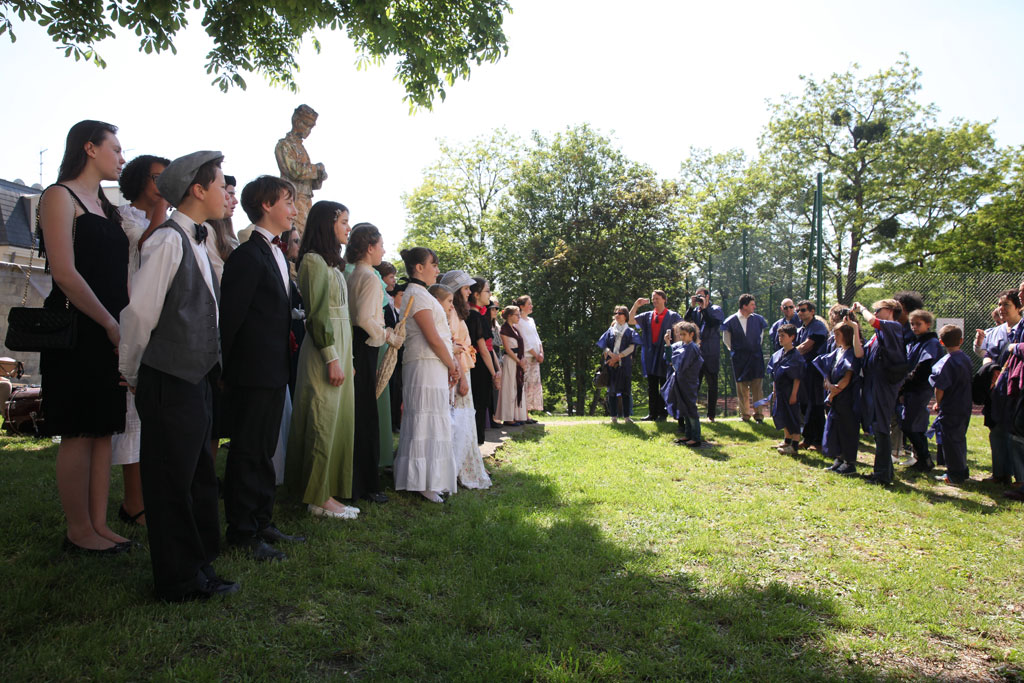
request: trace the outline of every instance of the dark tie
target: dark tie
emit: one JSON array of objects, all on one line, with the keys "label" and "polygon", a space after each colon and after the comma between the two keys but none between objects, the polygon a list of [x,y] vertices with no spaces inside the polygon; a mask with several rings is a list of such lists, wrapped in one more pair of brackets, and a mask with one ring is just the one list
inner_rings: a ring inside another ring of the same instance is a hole
[{"label": "dark tie", "polygon": [[205,225],[201,224],[195,224],[195,233],[194,237],[197,244],[203,244],[205,241],[208,234],[208,231]]},{"label": "dark tie", "polygon": [[280,236],[276,236],[271,240],[271,244],[272,244],[279,247],[282,245],[282,240],[281,242]]}]

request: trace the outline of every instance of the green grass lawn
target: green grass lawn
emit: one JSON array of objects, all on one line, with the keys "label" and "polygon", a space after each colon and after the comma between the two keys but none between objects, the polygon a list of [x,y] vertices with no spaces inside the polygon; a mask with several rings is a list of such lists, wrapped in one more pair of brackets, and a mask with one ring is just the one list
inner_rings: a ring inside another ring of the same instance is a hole
[{"label": "green grass lawn", "polygon": [[[1024,539],[1023,506],[1003,500],[1000,489],[974,483],[956,489],[918,477],[886,490],[826,473],[820,457],[782,457],[768,447],[779,438],[773,429],[736,422],[702,426],[717,446],[695,450],[671,445],[673,424],[557,425],[524,429],[489,465],[496,485],[488,491],[462,491],[441,507],[401,493],[352,522],[310,519],[297,505],[279,500],[277,521],[284,531],[307,533],[309,544],[287,548],[291,559],[268,567],[228,554],[216,561],[217,571],[243,585],[238,595],[205,603],[166,605],[153,602],[148,552],[110,558],[76,558],[60,552],[63,521],[54,483],[54,444],[22,439],[0,439],[0,490],[5,506],[0,565],[0,679],[207,680],[217,679],[618,680],[886,680],[890,679],[1019,680],[1024,676]],[[987,474],[987,436],[980,423],[968,435],[974,478]],[[114,471],[112,519],[119,503],[120,474]]]}]

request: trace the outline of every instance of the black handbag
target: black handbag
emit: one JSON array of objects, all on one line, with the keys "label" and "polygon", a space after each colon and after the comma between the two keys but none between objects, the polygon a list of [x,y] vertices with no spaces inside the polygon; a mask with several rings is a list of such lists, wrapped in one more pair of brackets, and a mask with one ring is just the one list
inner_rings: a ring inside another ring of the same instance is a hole
[{"label": "black handbag", "polygon": [[77,336],[77,312],[71,308],[59,309],[15,307],[10,310],[8,317],[8,327],[5,344],[8,349],[15,351],[28,351],[32,352],[58,350],[69,350],[75,347]]},{"label": "black handbag", "polygon": [[[8,317],[8,327],[4,345],[10,350],[34,352],[69,350],[75,347],[77,336],[77,311],[70,307],[70,303],[65,294],[65,309],[25,307],[29,290],[32,265],[31,255],[26,273],[25,287],[21,307],[11,307]],[[75,242],[77,216],[74,216],[72,227],[72,250]],[[37,205],[36,225],[39,225],[39,210]]]},{"label": "black handbag", "polygon": [[602,363],[598,371],[595,375],[593,382],[596,388],[607,388],[610,382],[610,368],[606,363]]}]

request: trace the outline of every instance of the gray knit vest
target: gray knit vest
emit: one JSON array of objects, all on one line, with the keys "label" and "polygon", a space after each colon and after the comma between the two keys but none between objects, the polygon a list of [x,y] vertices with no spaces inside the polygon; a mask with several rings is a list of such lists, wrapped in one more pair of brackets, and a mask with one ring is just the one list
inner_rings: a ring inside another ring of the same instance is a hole
[{"label": "gray knit vest", "polygon": [[183,252],[179,267],[168,289],[159,319],[140,361],[153,368],[195,384],[204,378],[220,361],[219,331],[217,321],[217,308],[219,300],[219,287],[211,268],[216,299],[207,285],[184,230],[172,221],[167,221],[161,228],[174,228],[181,236]]}]

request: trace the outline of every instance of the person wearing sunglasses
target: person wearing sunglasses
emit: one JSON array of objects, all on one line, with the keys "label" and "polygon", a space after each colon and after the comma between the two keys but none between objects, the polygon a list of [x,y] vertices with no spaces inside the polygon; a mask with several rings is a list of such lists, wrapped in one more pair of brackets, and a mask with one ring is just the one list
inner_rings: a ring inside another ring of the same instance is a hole
[{"label": "person wearing sunglasses", "polygon": [[781,317],[773,323],[769,330],[769,337],[771,341],[773,353],[782,347],[778,340],[778,331],[783,325],[790,324],[796,327],[800,327],[800,320],[796,313],[796,306],[791,298],[786,298],[781,301],[780,306]]}]

